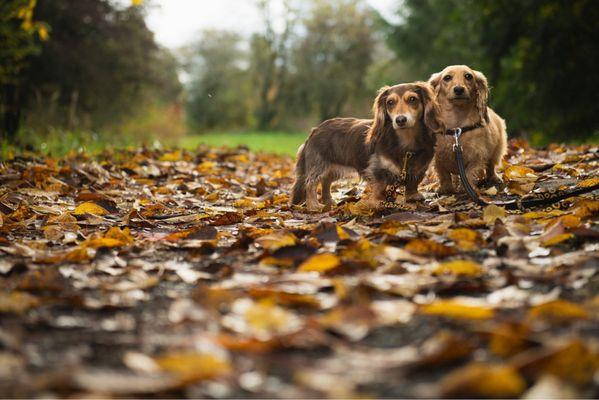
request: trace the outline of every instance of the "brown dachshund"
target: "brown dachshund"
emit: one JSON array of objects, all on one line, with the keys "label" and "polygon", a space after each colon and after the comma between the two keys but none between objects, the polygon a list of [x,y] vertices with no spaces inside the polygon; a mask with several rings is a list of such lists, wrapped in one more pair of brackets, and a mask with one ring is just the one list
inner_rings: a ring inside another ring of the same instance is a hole
[{"label": "brown dachshund", "polygon": [[317,184],[322,183],[322,202],[328,206],[333,204],[330,188],[334,181],[356,172],[365,180],[370,188],[371,197],[367,202],[373,206],[383,200],[387,185],[396,184],[404,171],[406,176],[402,183],[406,188],[406,200],[411,201],[422,200],[423,196],[418,191],[418,185],[422,180],[434,154],[435,133],[444,130],[439,120],[439,111],[431,86],[425,81],[380,88],[373,105],[374,120],[347,118],[337,118],[324,121],[312,131],[305,143],[299,149],[295,172],[296,177],[291,196],[291,204],[297,205],[305,201],[308,209],[312,211],[320,210],[322,206],[317,199]]},{"label": "brown dachshund", "polygon": [[[462,134],[460,141],[463,151],[466,174],[472,186],[485,182],[494,185],[501,184],[501,179],[497,174],[496,170],[507,150],[507,138],[505,121],[487,106],[489,90],[486,78],[481,72],[473,70],[466,65],[447,66],[443,71],[433,74],[429,80],[435,91],[441,111],[441,120],[447,129],[460,128],[468,131]],[[454,187],[451,176],[458,174],[453,148],[454,139],[450,136],[442,135],[437,141],[434,164],[440,183],[439,194],[446,194],[454,193]]]}]

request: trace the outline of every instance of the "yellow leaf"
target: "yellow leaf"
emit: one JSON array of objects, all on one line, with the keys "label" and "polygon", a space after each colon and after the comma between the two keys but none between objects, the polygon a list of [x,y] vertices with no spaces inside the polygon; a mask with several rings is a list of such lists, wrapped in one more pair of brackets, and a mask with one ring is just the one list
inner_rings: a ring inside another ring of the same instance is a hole
[{"label": "yellow leaf", "polygon": [[515,181],[524,183],[529,182],[535,182],[538,178],[537,176],[531,168],[519,166],[509,166],[504,172],[504,176],[507,181]]},{"label": "yellow leaf", "polygon": [[117,227],[111,227],[106,233],[103,237],[110,239],[115,239],[121,241],[124,245],[133,243],[134,239],[130,232],[128,227],[122,230]]},{"label": "yellow leaf", "polygon": [[45,41],[48,40],[49,35],[48,30],[45,24],[39,24],[37,28],[37,32],[39,37],[41,41]]},{"label": "yellow leaf", "polygon": [[413,239],[405,246],[405,250],[417,255],[431,256],[438,257],[444,257],[455,254],[455,250],[452,248],[428,239]]},{"label": "yellow leaf", "polygon": [[205,173],[210,172],[214,172],[217,165],[215,162],[209,161],[205,161],[198,165],[196,169],[200,172],[204,172]]},{"label": "yellow leaf", "polygon": [[110,238],[96,238],[94,239],[90,239],[82,243],[82,246],[93,248],[97,248],[104,247],[108,248],[119,247],[123,246],[124,244],[121,240]]},{"label": "yellow leaf", "polygon": [[485,307],[475,306],[461,303],[455,300],[439,300],[430,304],[421,306],[421,312],[425,314],[442,316],[451,318],[464,319],[472,319],[481,320],[493,318],[494,313],[492,309]]},{"label": "yellow leaf", "polygon": [[448,233],[448,238],[454,241],[459,248],[465,251],[472,251],[478,249],[482,243],[482,239],[479,233],[471,229],[465,228],[459,228],[453,230]]},{"label": "yellow leaf", "polygon": [[529,219],[542,219],[559,216],[564,214],[564,211],[558,210],[551,210],[550,212],[542,211],[528,212],[524,214],[522,214],[523,217]]},{"label": "yellow leaf", "polygon": [[255,302],[245,310],[244,317],[247,322],[250,329],[257,337],[265,337],[277,333],[282,333],[288,330],[291,326],[296,318],[292,313],[283,308],[276,305],[267,298],[258,302]]},{"label": "yellow leaf", "polygon": [[462,276],[475,277],[480,276],[483,272],[481,266],[477,263],[467,260],[456,260],[440,264],[434,271],[434,274],[438,275],[449,274],[458,276]]},{"label": "yellow leaf", "polygon": [[295,245],[296,243],[296,238],[294,234],[285,230],[281,230],[270,235],[262,236],[255,240],[255,243],[268,250],[271,251],[277,250],[278,248]]},{"label": "yellow leaf", "polygon": [[326,254],[320,254],[314,255],[309,258],[305,261],[299,266],[299,271],[303,271],[305,272],[310,271],[325,272],[336,267],[341,263],[338,257],[332,254],[324,253]]},{"label": "yellow leaf", "polygon": [[239,199],[234,202],[234,207],[239,208],[260,209],[264,208],[266,206],[265,202],[253,200],[249,198],[242,198],[244,199]]},{"label": "yellow leaf", "polygon": [[182,154],[181,150],[175,150],[175,151],[168,153],[163,154],[161,158],[160,156],[160,161],[174,162],[177,161],[181,160],[182,156]]},{"label": "yellow leaf", "polygon": [[579,227],[581,224],[581,220],[579,217],[572,215],[564,215],[554,220],[554,222],[546,227],[546,231],[547,230],[556,224],[561,223],[561,224],[564,228],[571,229]]},{"label": "yellow leaf", "polygon": [[232,370],[229,361],[212,354],[206,354],[190,352],[184,353],[170,353],[157,358],[154,360],[163,371],[171,373],[179,377],[182,382],[189,383],[216,378],[227,374]]},{"label": "yellow leaf", "polygon": [[538,305],[531,308],[528,313],[528,318],[533,319],[538,319],[549,320],[559,322],[576,319],[585,319],[589,318],[588,312],[580,306],[574,303],[567,301],[558,299],[556,300]]},{"label": "yellow leaf", "polygon": [[492,204],[485,207],[483,213],[483,219],[488,226],[493,225],[497,219],[501,220],[503,222],[506,218],[506,212],[505,208]]},{"label": "yellow leaf", "polygon": [[93,202],[84,202],[77,206],[73,212],[73,215],[80,215],[89,214],[101,216],[103,215],[110,214],[107,210],[97,204]]},{"label": "yellow leaf", "polygon": [[596,349],[590,348],[578,339],[569,342],[544,360],[540,360],[539,367],[543,373],[554,375],[565,381],[568,381],[580,385],[584,385],[589,384],[593,381],[593,377],[599,369],[599,355]]},{"label": "yellow leaf", "polygon": [[519,397],[526,388],[526,382],[518,372],[512,366],[475,362],[453,371],[444,378],[441,382],[441,390],[443,397],[448,397],[452,398],[459,397],[490,398],[512,398]]},{"label": "yellow leaf", "polygon": [[143,0],[131,0],[132,7],[133,6],[140,6],[143,2]]},{"label": "yellow leaf", "polygon": [[593,178],[585,179],[585,180],[578,182],[577,186],[580,187],[590,187],[599,184],[599,177],[595,177]]},{"label": "yellow leaf", "polygon": [[530,330],[526,325],[506,323],[495,328],[491,331],[491,335],[489,343],[489,350],[494,354],[501,357],[509,357],[525,349],[527,345],[526,339],[530,332]]},{"label": "yellow leaf", "polygon": [[562,242],[570,239],[574,237],[575,236],[571,233],[564,233],[553,236],[542,242],[543,246],[547,247],[549,246],[553,246]]},{"label": "yellow leaf", "polygon": [[15,291],[7,292],[0,292],[0,313],[10,313],[21,314],[25,312],[31,308],[35,307],[39,305],[39,301],[37,297],[31,295],[25,292]]}]

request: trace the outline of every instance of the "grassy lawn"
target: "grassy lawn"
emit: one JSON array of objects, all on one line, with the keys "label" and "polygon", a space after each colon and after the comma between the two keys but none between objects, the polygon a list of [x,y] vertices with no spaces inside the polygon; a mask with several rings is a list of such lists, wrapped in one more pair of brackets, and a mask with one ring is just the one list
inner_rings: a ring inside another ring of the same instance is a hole
[{"label": "grassy lawn", "polygon": [[193,149],[202,143],[213,146],[220,146],[235,147],[239,145],[246,145],[252,150],[282,154],[295,155],[299,146],[304,142],[307,137],[307,133],[303,132],[296,132],[292,133],[282,132],[255,132],[225,133],[216,132],[196,135],[190,135],[183,138],[178,144],[182,147],[189,149]]}]

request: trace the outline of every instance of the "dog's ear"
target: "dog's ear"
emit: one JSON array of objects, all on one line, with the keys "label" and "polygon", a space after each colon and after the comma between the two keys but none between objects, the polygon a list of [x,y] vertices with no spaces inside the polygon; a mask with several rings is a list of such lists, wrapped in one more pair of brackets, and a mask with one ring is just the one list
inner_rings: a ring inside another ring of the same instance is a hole
[{"label": "dog's ear", "polygon": [[437,94],[439,89],[441,77],[441,72],[437,72],[439,73],[433,73],[430,77],[428,81],[428,82],[431,86],[434,92],[435,91]]},{"label": "dog's ear", "polygon": [[477,97],[476,100],[476,106],[479,112],[481,120],[488,122],[489,118],[487,108],[488,99],[489,95],[489,89],[488,85],[487,80],[484,74],[478,71],[473,71],[475,76],[476,92]]},{"label": "dog's ear", "polygon": [[378,90],[377,95],[374,101],[372,109],[373,115],[373,122],[369,130],[368,134],[368,138],[371,140],[379,136],[382,132],[385,127],[387,117],[385,103],[391,87],[389,86],[384,86]]},{"label": "dog's ear", "polygon": [[423,120],[426,127],[433,133],[440,133],[444,131],[444,125],[441,120],[440,109],[432,86],[426,82],[415,82],[415,86],[417,87],[417,91],[420,95],[424,106],[423,115]]}]

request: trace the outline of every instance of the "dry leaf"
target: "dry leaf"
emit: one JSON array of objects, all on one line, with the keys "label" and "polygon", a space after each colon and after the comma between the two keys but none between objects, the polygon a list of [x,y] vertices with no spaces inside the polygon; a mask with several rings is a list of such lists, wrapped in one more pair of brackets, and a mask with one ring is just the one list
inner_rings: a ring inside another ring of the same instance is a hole
[{"label": "dry leaf", "polygon": [[437,275],[441,275],[448,274],[458,276],[472,277],[476,277],[480,276],[483,272],[482,267],[478,264],[474,262],[467,260],[453,260],[455,261],[446,262],[439,265],[433,272]]},{"label": "dry leaf", "polygon": [[506,365],[482,363],[472,363],[452,372],[441,381],[441,391],[443,396],[452,398],[457,397],[490,398],[512,398],[517,397],[525,391],[526,387],[526,382],[520,375],[517,370]]},{"label": "dry leaf", "polygon": [[491,308],[465,304],[455,300],[438,300],[433,303],[421,306],[420,311],[424,314],[442,316],[451,318],[481,320],[493,318],[494,313]]},{"label": "dry leaf", "polygon": [[298,270],[306,272],[311,271],[321,272],[325,272],[336,267],[340,264],[339,258],[332,254],[325,253],[321,254],[317,254],[312,256],[305,261],[299,266]]}]

